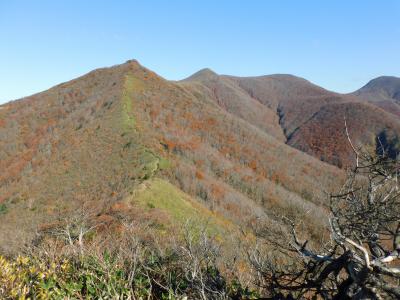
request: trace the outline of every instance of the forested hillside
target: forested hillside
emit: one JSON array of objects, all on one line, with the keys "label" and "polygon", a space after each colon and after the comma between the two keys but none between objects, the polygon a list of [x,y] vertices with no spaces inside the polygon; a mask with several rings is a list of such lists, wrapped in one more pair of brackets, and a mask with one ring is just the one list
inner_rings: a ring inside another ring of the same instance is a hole
[{"label": "forested hillside", "polygon": [[[363,97],[365,88],[355,94],[343,95],[325,90],[303,79],[289,75],[275,75],[244,78],[217,74],[207,68],[182,81],[168,81],[132,60],[123,64],[96,70],[43,92],[0,106],[0,254],[14,259],[0,257],[0,283],[13,273],[32,283],[31,289],[44,292],[42,284],[56,283],[49,289],[61,297],[89,295],[88,275],[94,270],[103,270],[97,279],[96,288],[114,279],[118,292],[107,295],[124,294],[133,281],[147,280],[143,291],[138,289],[138,297],[149,293],[163,298],[170,289],[176,288],[175,294],[201,295],[206,300],[213,292],[236,297],[261,295],[262,289],[245,289],[257,286],[249,264],[252,260],[249,249],[273,250],[273,244],[257,242],[259,238],[287,227],[287,219],[301,222],[302,234],[309,236],[311,246],[320,243],[329,236],[329,194],[339,190],[346,178],[346,171],[355,165],[357,149],[377,155],[397,156],[400,123],[395,112],[385,110],[384,101],[397,105],[396,93],[391,92],[390,99],[373,101],[375,94],[368,88],[368,97]],[[139,262],[138,272],[127,278],[127,254],[134,249]],[[50,282],[30,281],[29,276],[39,279],[45,268]],[[45,267],[52,259],[58,262],[54,267]],[[83,285],[63,286],[69,280]],[[8,285],[8,292],[23,293]],[[165,266],[168,277],[159,276]],[[182,265],[183,260],[189,260],[193,265]],[[17,253],[29,255],[15,259]],[[152,289],[159,279],[158,291]],[[247,249],[248,257],[243,256],[243,249]],[[107,269],[116,273],[104,275]]]}]

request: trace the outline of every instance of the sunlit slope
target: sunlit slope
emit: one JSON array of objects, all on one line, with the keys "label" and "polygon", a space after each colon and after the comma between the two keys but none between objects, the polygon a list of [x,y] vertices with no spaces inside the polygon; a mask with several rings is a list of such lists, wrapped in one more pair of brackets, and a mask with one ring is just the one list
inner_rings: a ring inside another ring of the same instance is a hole
[{"label": "sunlit slope", "polygon": [[375,80],[354,94],[345,95],[332,92],[319,87],[304,79],[290,75],[281,74],[253,77],[236,77],[216,74],[208,70],[196,73],[181,83],[191,88],[195,93],[212,100],[223,109],[244,120],[280,140],[285,140],[287,144],[319,159],[342,168],[346,168],[354,163],[354,154],[345,132],[345,117],[352,141],[357,146],[364,146],[374,151],[379,145],[378,140],[385,140],[388,148],[392,149],[396,148],[396,140],[400,135],[400,122],[398,118],[398,78],[392,77],[383,77]]},{"label": "sunlit slope", "polygon": [[[0,243],[3,248],[11,249],[33,241],[38,231],[61,225],[63,218],[82,208],[90,211],[94,221],[98,218],[117,222],[120,218],[135,219],[144,212],[135,208],[142,207],[145,211],[153,206],[169,215],[168,219],[180,222],[187,217],[200,221],[211,219],[214,227],[235,226],[246,226],[258,218],[273,219],[277,213],[302,215],[310,211],[306,216],[311,227],[322,213],[325,194],[339,183],[342,175],[341,171],[285,144],[278,131],[271,133],[267,127],[276,128],[272,123],[266,127],[259,126],[248,118],[247,112],[239,116],[233,111],[224,109],[208,96],[180,83],[167,81],[132,60],[124,64],[94,71],[84,76],[46,91],[6,105],[0,112],[0,153],[1,161],[0,196],[3,209],[0,218]],[[130,202],[126,209],[117,214],[114,209],[129,198]],[[138,192],[144,186],[150,187],[145,192]],[[150,218],[159,218],[149,211]]]}]

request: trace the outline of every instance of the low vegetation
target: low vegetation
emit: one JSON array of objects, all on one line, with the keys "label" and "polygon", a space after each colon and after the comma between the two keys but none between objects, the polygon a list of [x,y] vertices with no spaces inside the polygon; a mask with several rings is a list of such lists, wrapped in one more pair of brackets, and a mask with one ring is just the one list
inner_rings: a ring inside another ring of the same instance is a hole
[{"label": "low vegetation", "polygon": [[12,258],[0,257],[0,298],[5,299],[164,299],[243,299],[241,298],[254,299],[258,297],[257,291],[244,288],[235,274],[235,263],[221,260],[221,248],[218,242],[211,237],[203,230],[197,230],[195,235],[192,225],[186,225],[181,239],[177,239],[167,247],[160,247],[157,240],[138,238],[138,234],[132,235],[139,228],[131,226],[131,231],[122,238],[104,247],[104,240],[100,243],[83,244],[78,238],[70,243],[60,239],[54,240],[44,248],[31,248],[30,253]]}]

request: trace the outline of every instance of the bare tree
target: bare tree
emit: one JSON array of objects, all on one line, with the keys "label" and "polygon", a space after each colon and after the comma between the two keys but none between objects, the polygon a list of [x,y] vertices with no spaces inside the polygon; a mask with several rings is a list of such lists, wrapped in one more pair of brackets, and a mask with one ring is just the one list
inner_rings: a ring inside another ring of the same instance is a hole
[{"label": "bare tree", "polygon": [[93,212],[83,206],[82,208],[75,211],[70,214],[70,215],[60,222],[61,226],[52,230],[51,234],[61,239],[68,245],[70,250],[74,253],[78,253],[83,254],[85,246],[84,243],[84,239],[86,235],[95,230],[100,224],[92,222],[93,216]]},{"label": "bare tree", "polygon": [[357,152],[357,164],[349,173],[348,178],[340,192],[330,197],[330,213],[329,222],[330,238],[316,247],[306,240],[302,241],[296,231],[302,223],[284,219],[287,226],[276,232],[264,230],[262,236],[275,248],[275,252],[265,254],[257,248],[248,253],[250,261],[258,276],[257,284],[275,298],[288,299],[318,298],[327,299],[400,299],[400,267],[394,263],[400,258],[400,194],[398,178],[399,162],[384,155],[378,156]]},{"label": "bare tree", "polygon": [[183,243],[180,248],[182,258],[187,262],[184,271],[186,280],[190,283],[202,299],[225,299],[225,293],[224,289],[225,283],[223,278],[219,273],[216,267],[216,261],[220,254],[220,248],[209,235],[206,230],[206,227],[201,228],[197,235],[193,233],[195,228],[190,222],[185,224],[183,238]]}]

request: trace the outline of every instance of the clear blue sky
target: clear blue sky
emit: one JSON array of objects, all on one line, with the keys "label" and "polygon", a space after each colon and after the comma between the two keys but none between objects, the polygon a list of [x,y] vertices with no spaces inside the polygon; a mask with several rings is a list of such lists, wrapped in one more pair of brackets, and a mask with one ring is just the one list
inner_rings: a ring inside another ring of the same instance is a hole
[{"label": "clear blue sky", "polygon": [[132,58],[138,59],[142,64],[168,79],[181,79],[202,68],[208,67],[219,73],[245,76],[278,73],[289,73],[301,76],[323,87],[340,92],[347,92],[357,89],[371,79],[381,75],[400,76],[400,1],[336,0],[294,1],[237,1],[231,0],[173,1],[17,1],[0,1],[0,103],[38,92],[57,84],[74,78],[96,68],[121,63]]}]

